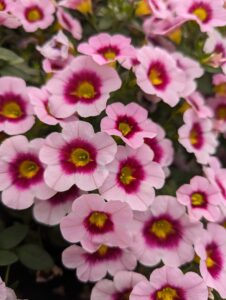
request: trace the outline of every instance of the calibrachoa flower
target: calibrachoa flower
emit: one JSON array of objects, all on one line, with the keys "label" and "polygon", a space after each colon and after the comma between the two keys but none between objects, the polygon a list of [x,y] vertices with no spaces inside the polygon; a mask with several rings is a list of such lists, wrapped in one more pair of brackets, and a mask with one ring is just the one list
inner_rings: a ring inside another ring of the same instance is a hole
[{"label": "calibrachoa flower", "polygon": [[155,129],[157,133],[156,137],[152,138],[145,138],[145,144],[146,144],[150,147],[154,154],[154,156],[153,161],[160,164],[162,167],[166,167],[170,166],[173,160],[174,155],[174,151],[172,141],[166,138],[165,137],[165,132],[163,128],[159,125],[156,123],[154,123]]},{"label": "calibrachoa flower", "polygon": [[143,47],[137,51],[137,56],[140,64],[135,67],[135,72],[137,79],[137,83],[140,87],[145,93],[155,95],[161,98],[165,102],[169,104],[170,106],[174,106],[178,103],[186,84],[186,78],[183,72],[177,66],[175,59],[166,51],[162,49],[158,48],[154,48],[149,45]]},{"label": "calibrachoa flower", "polygon": [[46,124],[51,125],[55,125],[59,123],[61,124],[70,121],[76,121],[77,117],[76,116],[72,116],[68,118],[64,119],[56,118],[51,112],[49,106],[49,99],[50,95],[47,90],[43,86],[41,89],[34,87],[28,87],[28,94],[30,98],[30,101],[33,106],[34,111],[39,120]]},{"label": "calibrachoa flower", "polygon": [[9,13],[2,11],[0,11],[0,25],[2,25],[11,29],[13,29],[18,28],[21,24],[19,20],[18,21],[17,17]]},{"label": "calibrachoa flower", "polygon": [[188,20],[192,20],[196,21],[199,25],[201,31],[206,32],[211,31],[214,27],[225,26],[226,24],[226,12],[223,5],[223,1],[221,0],[215,0],[213,4],[213,0],[186,0],[188,1],[184,2],[179,1],[176,6],[176,10],[177,14],[184,18]]},{"label": "calibrachoa flower", "polygon": [[91,56],[95,62],[101,65],[112,63],[116,62],[116,61],[120,62],[125,60],[129,57],[134,57],[134,49],[131,45],[131,39],[122,35],[118,34],[112,36],[107,33],[101,33],[88,39],[88,43],[83,43],[78,46],[78,52]]},{"label": "calibrachoa flower", "polygon": [[63,129],[62,134],[56,132],[52,133],[47,137],[43,146],[40,152],[40,160],[48,165],[44,175],[46,183],[55,190],[60,192],[68,190],[72,185],[76,184],[81,189],[85,191],[95,190],[101,186],[109,173],[106,167],[106,164],[110,163],[113,159],[117,150],[116,144],[112,138],[105,133],[96,133],[95,135],[92,125],[87,122],[78,121],[65,123]]},{"label": "calibrachoa flower", "polygon": [[2,280],[0,276],[0,294],[1,300],[17,300],[17,298],[13,290],[7,287],[6,286],[4,282]]},{"label": "calibrachoa flower", "polygon": [[200,93],[197,91],[196,91],[190,95],[187,98],[186,96],[186,101],[188,104],[196,114],[197,114],[198,118],[209,118],[213,117],[213,112],[211,108],[205,103],[205,100],[201,93]]},{"label": "calibrachoa flower", "polygon": [[17,0],[11,4],[11,12],[18,17],[22,25],[27,32],[33,32],[40,28],[41,29],[45,29],[49,27],[53,22],[54,21],[54,17],[53,15],[55,11],[55,7],[52,0]]},{"label": "calibrachoa flower", "polygon": [[179,269],[165,266],[155,270],[151,273],[150,277],[150,281],[146,280],[139,282],[133,289],[129,299],[132,300],[178,300],[192,300],[196,299],[203,300],[208,300],[208,290],[202,278],[197,274],[193,272],[189,272],[185,274]]},{"label": "calibrachoa flower", "polygon": [[145,212],[135,212],[136,229],[134,231],[134,245],[132,248],[134,253],[139,261],[146,266],[153,266],[157,264],[162,260],[165,265],[172,266],[180,266],[191,261],[194,256],[193,242],[202,232],[202,224],[199,222],[192,223],[186,213],[185,208],[176,201],[176,198],[169,196],[157,196],[150,209]]},{"label": "calibrachoa flower", "polygon": [[146,280],[146,277],[141,274],[133,272],[125,271],[120,271],[114,276],[113,281],[106,279],[103,280],[98,282],[94,287],[91,294],[91,300],[98,300],[102,299],[109,300],[125,300],[129,299],[130,294],[135,285],[136,285],[140,282]]},{"label": "calibrachoa flower", "polygon": [[29,101],[28,92],[25,81],[22,79],[14,77],[1,77],[0,80],[0,131],[4,131],[6,133],[10,135],[14,135],[24,133],[28,131],[33,125],[35,121],[33,114],[33,110],[32,106]]},{"label": "calibrachoa flower", "polygon": [[196,82],[195,81],[196,78],[200,78],[203,75],[204,71],[198,62],[178,52],[174,52],[172,56],[176,61],[178,69],[179,68],[182,70],[186,78],[185,79],[186,84],[185,85],[183,90],[181,93],[183,97],[186,97],[190,95],[196,90],[197,86]]},{"label": "calibrachoa flower", "polygon": [[179,202],[187,207],[189,216],[193,220],[199,220],[203,217],[210,221],[214,222],[218,220],[220,216],[220,210],[218,206],[222,203],[222,198],[221,194],[216,186],[211,184],[206,178],[200,176],[196,176],[191,179],[190,184],[185,184],[180,187],[177,191],[177,199]]},{"label": "calibrachoa flower", "polygon": [[103,197],[108,201],[115,200],[120,200],[128,203],[133,210],[137,210],[144,211],[151,205],[154,199],[154,191],[153,187],[160,189],[164,184],[165,176],[163,170],[159,164],[153,161],[154,154],[147,145],[142,145],[141,147],[135,150],[127,146],[118,146],[118,150],[113,162],[106,166],[110,173],[99,190]]},{"label": "calibrachoa flower", "polygon": [[[205,61],[214,67],[222,67],[223,72],[226,73],[226,40],[218,31],[214,30],[208,33],[208,38],[207,38],[203,48],[204,52],[208,53],[208,54],[212,53],[209,58]],[[216,74],[219,75],[221,74]]]},{"label": "calibrachoa flower", "polygon": [[212,184],[216,187],[217,187],[223,198],[222,205],[222,206],[226,208],[226,169],[222,167],[220,162],[216,157],[212,157],[210,161],[209,160],[209,165],[203,168],[206,176],[211,183]]},{"label": "calibrachoa flower", "polygon": [[103,118],[101,122],[101,131],[105,132],[111,135],[119,136],[123,141],[131,147],[135,149],[141,146],[144,142],[144,138],[148,137],[152,138],[156,136],[156,131],[152,121],[148,120],[148,111],[139,105],[134,102],[127,105],[126,106],[119,102],[109,105],[106,109],[107,117]]},{"label": "calibrachoa flower", "polygon": [[0,191],[2,191],[2,202],[8,207],[21,210],[30,207],[33,203],[35,198],[43,200],[47,199],[54,195],[56,192],[49,188],[44,181],[43,176],[45,165],[41,163],[38,157],[40,149],[44,141],[43,139],[35,139],[29,142],[25,136],[17,136],[6,139],[0,146]]},{"label": "calibrachoa flower", "polygon": [[153,0],[148,0],[148,2],[150,6],[152,12],[154,16],[160,19],[166,19],[170,17],[173,13],[172,8],[172,4],[173,4],[175,0],[157,0],[159,1]]},{"label": "calibrachoa flower", "polygon": [[110,93],[120,88],[121,84],[120,78],[116,71],[112,68],[107,66],[100,66],[93,61],[90,57],[80,56],[75,58],[65,69],[57,73],[53,78],[49,80],[46,86],[47,90],[52,94],[49,99],[50,103],[50,108],[54,115],[59,118],[65,118],[70,116],[76,112],[82,117],[95,116],[100,114],[105,109],[107,101],[110,95]]},{"label": "calibrachoa flower", "polygon": [[68,8],[75,9],[81,12],[82,13],[86,14],[88,13],[92,13],[92,0],[63,0],[58,4]]},{"label": "calibrachoa flower", "polygon": [[105,277],[108,273],[113,276],[120,271],[127,270],[131,270],[135,269],[137,262],[136,258],[129,249],[122,249],[118,247],[111,247],[104,245],[100,246],[97,251],[91,253],[86,251],[82,248],[76,245],[72,245],[65,250],[62,255],[62,260],[64,265],[68,268],[75,269],[76,267],[77,271],[76,273],[79,280],[85,282],[90,281],[95,282],[100,280]]},{"label": "calibrachoa flower", "polygon": [[208,105],[212,108],[214,116],[214,120],[213,121],[214,125],[214,129],[219,132],[226,132],[226,96],[216,96],[218,97],[208,99]]},{"label": "calibrachoa flower", "polygon": [[75,39],[80,40],[82,36],[82,28],[80,22],[76,19],[74,18],[67,12],[62,8],[58,7],[57,14],[56,13],[58,21],[61,27],[72,34],[72,35]]},{"label": "calibrachoa flower", "polygon": [[226,75],[224,74],[214,74],[213,77],[214,92],[215,92],[218,97],[218,95],[221,96],[226,96]]},{"label": "calibrachoa flower", "polygon": [[51,60],[64,60],[68,58],[70,49],[73,49],[73,45],[70,42],[66,35],[60,30],[59,32],[43,45],[42,46],[38,46],[36,47],[39,52],[46,58],[50,59]]},{"label": "calibrachoa flower", "polygon": [[207,164],[210,158],[210,155],[215,153],[218,144],[217,137],[213,130],[213,122],[209,119],[200,119],[195,112],[191,108],[185,112],[183,117],[185,125],[179,128],[178,132],[179,136],[179,141],[186,149],[190,153],[194,153],[196,157],[198,162],[202,164]]},{"label": "calibrachoa flower", "polygon": [[67,240],[73,243],[81,242],[82,247],[88,251],[95,251],[103,244],[110,246],[118,246],[124,248],[128,247],[132,243],[131,234],[129,229],[132,223],[132,212],[128,204],[119,201],[111,202],[105,202],[103,198],[96,194],[87,194],[76,199],[72,206],[72,212],[62,220],[60,226],[63,237]]},{"label": "calibrachoa flower", "polygon": [[63,217],[71,211],[73,201],[80,196],[81,192],[75,185],[68,190],[64,192],[56,194],[49,199],[44,201],[38,200],[35,201],[35,204],[33,208],[33,213],[34,217],[38,222],[53,226],[59,224]]},{"label": "calibrachoa flower", "polygon": [[206,233],[202,235],[200,239],[195,243],[195,250],[197,254],[200,259],[200,273],[208,287],[214,288],[219,293],[222,298],[226,298],[226,291],[225,287],[226,277],[226,239],[225,230],[222,226],[215,224],[208,224],[207,231]]}]

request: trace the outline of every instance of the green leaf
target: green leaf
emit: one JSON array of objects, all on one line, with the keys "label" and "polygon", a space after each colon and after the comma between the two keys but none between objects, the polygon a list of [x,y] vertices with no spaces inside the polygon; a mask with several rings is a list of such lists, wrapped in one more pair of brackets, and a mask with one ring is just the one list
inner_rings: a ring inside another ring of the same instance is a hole
[{"label": "green leaf", "polygon": [[22,264],[29,268],[33,270],[44,270],[51,269],[54,265],[53,259],[51,257],[44,249],[39,246],[35,244],[27,244],[18,248],[18,255],[20,260]]},{"label": "green leaf", "polygon": [[13,252],[4,250],[0,250],[0,266],[6,266],[10,265],[14,263],[18,260],[17,256]]},{"label": "green leaf", "polygon": [[10,63],[12,65],[23,63],[24,61],[23,59],[13,52],[12,51],[5,48],[0,47],[0,60],[6,61]]},{"label": "green leaf", "polygon": [[18,224],[16,224],[12,226],[5,229],[1,232],[0,233],[0,248],[3,249],[11,249],[15,247],[21,243],[26,236],[28,232],[28,227],[24,225]]}]

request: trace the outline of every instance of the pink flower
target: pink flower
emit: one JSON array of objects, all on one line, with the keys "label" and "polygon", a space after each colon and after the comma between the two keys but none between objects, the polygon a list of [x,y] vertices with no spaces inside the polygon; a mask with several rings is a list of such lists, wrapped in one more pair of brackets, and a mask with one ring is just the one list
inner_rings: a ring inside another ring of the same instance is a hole
[{"label": "pink flower", "polygon": [[49,106],[49,100],[50,95],[46,89],[44,87],[40,89],[35,87],[28,87],[28,94],[30,98],[30,101],[33,106],[34,111],[37,117],[44,123],[50,125],[55,125],[59,123],[62,124],[69,121],[76,121],[77,117],[76,116],[72,116],[68,118],[64,119],[56,118],[51,112]]},{"label": "pink flower", "polygon": [[200,119],[195,112],[191,108],[185,112],[183,118],[185,123],[186,124],[179,128],[178,132],[179,136],[179,141],[186,149],[190,153],[194,153],[198,162],[202,164],[207,164],[210,158],[210,155],[215,153],[216,149],[218,143],[216,134],[213,131],[213,122],[209,119]]},{"label": "pink flower", "polygon": [[47,28],[53,23],[54,19],[53,15],[55,11],[55,7],[52,1],[50,0],[16,0],[18,1],[12,3],[11,6],[11,12],[15,15],[17,16],[25,30],[25,31],[29,32],[33,32],[40,28],[41,29],[45,29]]},{"label": "pink flower", "polygon": [[225,230],[223,227],[216,224],[208,224],[206,233],[202,235],[195,245],[195,250],[197,254],[200,258],[200,273],[208,287],[214,288],[219,293],[222,298],[226,298],[226,291],[225,287],[226,279],[226,239]]},{"label": "pink flower", "polygon": [[127,146],[118,146],[118,150],[113,162],[106,166],[110,173],[99,190],[104,198],[109,201],[114,200],[118,200],[126,202],[130,205],[133,210],[137,210],[144,211],[151,205],[154,199],[154,187],[159,189],[163,186],[165,178],[164,172],[159,164],[153,161],[153,153],[147,145],[142,145],[141,147],[135,150]]},{"label": "pink flower", "polygon": [[163,167],[167,167],[171,165],[174,157],[174,150],[173,146],[172,141],[166,138],[165,137],[165,132],[163,128],[159,125],[157,123],[153,123],[155,127],[155,130],[157,133],[156,137],[152,138],[145,138],[145,144],[147,144],[150,148],[153,151],[154,155],[153,161],[160,164]]},{"label": "pink flower", "polygon": [[140,87],[145,93],[155,95],[161,98],[165,102],[171,106],[175,106],[179,101],[181,94],[185,87],[186,81],[184,74],[181,70],[177,67],[175,59],[169,53],[162,49],[158,48],[154,48],[150,46],[143,46],[138,52],[137,56],[140,64],[135,67],[135,72],[137,79],[137,83]]},{"label": "pink flower", "polygon": [[223,5],[224,5],[222,0],[215,0],[213,4],[213,0],[188,0],[185,2],[178,2],[176,9],[177,14],[187,19],[188,20],[192,20],[196,21],[199,25],[202,32],[206,32],[211,31],[214,27],[225,26],[226,24],[226,12]]},{"label": "pink flower", "polygon": [[76,19],[74,18],[67,12],[62,8],[58,7],[57,14],[56,13],[59,24],[63,27],[62,28],[71,33],[74,38],[78,40],[80,40],[82,37],[82,28],[80,22]]},{"label": "pink flower", "polygon": [[126,271],[120,271],[114,276],[113,281],[106,279],[103,280],[98,282],[94,287],[91,294],[91,300],[101,300],[99,299],[112,300],[129,299],[130,294],[135,285],[136,285],[140,282],[146,280],[146,277],[138,273]]},{"label": "pink flower", "polygon": [[28,131],[33,125],[35,121],[33,114],[33,110],[29,100],[25,81],[22,79],[14,77],[1,77],[0,80],[0,131],[4,131],[6,133],[10,135],[14,135],[24,133]]},{"label": "pink flower", "polygon": [[111,36],[107,33],[100,33],[100,34],[93,36],[89,38],[88,43],[83,43],[78,46],[78,52],[91,56],[95,62],[101,65],[112,63],[118,61],[119,63],[125,61],[129,57],[133,57],[135,53],[133,46],[131,46],[131,39],[119,34]]},{"label": "pink flower", "polygon": [[41,163],[38,157],[39,151],[43,143],[44,139],[35,139],[29,142],[25,136],[16,136],[7,139],[0,145],[0,171],[0,191],[2,191],[2,202],[8,207],[21,210],[30,207],[33,203],[35,198],[43,200],[48,199],[56,193],[46,185],[44,181],[43,176],[45,165]]},{"label": "pink flower", "polygon": [[226,96],[226,75],[224,74],[214,74],[213,76],[213,80],[214,90],[217,96],[219,95],[220,96]]},{"label": "pink flower", "polygon": [[[2,280],[0,276],[0,294],[1,300],[17,300],[17,298],[13,290],[7,287],[6,286],[4,282]],[[1,5],[1,1],[0,3]]]},{"label": "pink flower", "polygon": [[108,273],[113,276],[119,271],[128,270],[130,271],[136,268],[137,261],[135,257],[129,249],[123,249],[116,247],[109,247],[105,245],[101,245],[96,252],[91,253],[86,251],[82,248],[76,245],[72,245],[65,250],[62,255],[62,260],[64,265],[68,268],[77,269],[77,276],[79,280],[85,282],[90,281],[95,282],[100,280],[105,277]]},{"label": "pink flower", "polygon": [[145,212],[135,212],[134,218],[137,222],[136,227],[134,230],[134,244],[132,249],[138,260],[145,266],[153,266],[157,264],[162,260],[165,265],[172,266],[180,266],[191,261],[194,256],[193,242],[202,232],[202,225],[200,222],[192,223],[186,213],[185,208],[176,201],[176,198],[169,196],[157,196],[150,209]]},{"label": "pink flower", "polygon": [[90,252],[95,251],[103,244],[113,247],[115,246],[125,248],[131,244],[131,232],[129,229],[131,225],[133,216],[130,207],[125,203],[119,201],[111,202],[105,202],[103,198],[96,194],[87,194],[76,199],[72,206],[72,212],[67,216],[62,219],[60,226],[63,237],[67,240],[72,243],[80,242],[83,248]]},{"label": "pink flower", "polygon": [[61,71],[62,70],[66,67],[73,61],[74,57],[73,55],[69,54],[67,58],[62,60],[56,60],[44,59],[42,63],[42,67],[44,71],[44,72],[49,73],[52,75],[52,73],[56,73]]},{"label": "pink flower", "polygon": [[166,19],[173,15],[172,6],[173,5],[175,0],[148,0],[149,5],[154,16],[160,19]]},{"label": "pink flower", "polygon": [[123,141],[131,147],[135,149],[139,147],[144,144],[144,138],[146,137],[153,138],[156,134],[155,127],[152,123],[148,118],[148,111],[143,108],[139,105],[134,102],[127,105],[126,106],[119,102],[109,105],[106,109],[107,117],[103,118],[101,122],[101,131],[105,132],[111,135],[119,136]]},{"label": "pink flower", "polygon": [[212,53],[208,60],[207,58],[207,63],[208,63],[214,67],[222,67],[223,72],[226,73],[226,41],[224,37],[217,31],[213,30],[208,33],[208,37],[205,43],[203,48],[204,52],[209,53],[207,54]]},{"label": "pink flower", "polygon": [[17,17],[9,13],[2,11],[0,11],[0,25],[2,25],[11,29],[13,29],[18,28],[21,24],[19,20],[18,21]]},{"label": "pink flower", "polygon": [[170,267],[164,266],[153,271],[150,276],[150,281],[145,280],[138,283],[134,288],[131,293],[130,300],[172,300],[176,299],[185,300],[192,300],[196,299],[201,300],[208,300],[208,290],[202,278],[197,274],[193,272],[189,272],[185,274],[179,269]]},{"label": "pink flower", "polygon": [[72,204],[75,199],[79,197],[81,193],[77,187],[73,186],[68,190],[64,192],[55,194],[55,195],[50,198],[50,199],[43,201],[36,200],[33,210],[33,213],[34,217],[38,222],[46,224],[52,226],[59,224],[63,217],[71,211]]},{"label": "pink flower", "polygon": [[60,30],[59,32],[43,45],[42,46],[38,46],[36,47],[39,52],[40,52],[42,56],[51,60],[64,60],[68,58],[70,49],[74,48],[73,47],[66,35]]},{"label": "pink flower", "polygon": [[76,112],[82,117],[95,116],[100,114],[105,109],[107,100],[109,99],[110,93],[120,88],[121,84],[120,77],[114,69],[107,66],[98,66],[91,58],[84,56],[80,56],[75,58],[65,69],[57,73],[53,78],[49,80],[46,86],[47,90],[52,94],[49,99],[50,103],[50,109],[55,116],[59,118],[65,118],[70,116]]},{"label": "pink flower", "polygon": [[201,93],[200,93],[197,91],[196,91],[187,97],[186,98],[187,103],[191,106],[192,110],[197,114],[198,118],[202,119],[203,118],[209,118],[213,117],[213,112],[205,102],[205,100]]},{"label": "pink flower", "polygon": [[209,165],[203,168],[205,174],[208,179],[211,183],[213,185],[217,188],[223,198],[222,204],[223,208],[225,207],[226,209],[226,169],[222,167],[220,162],[216,157],[212,157],[209,162]]},{"label": "pink flower", "polygon": [[82,190],[87,191],[95,190],[101,186],[109,173],[106,167],[106,164],[111,162],[113,159],[117,150],[116,144],[111,137],[104,133],[94,133],[94,129],[89,123],[81,121],[77,121],[73,122],[64,123],[62,134],[56,132],[52,133],[47,137],[43,146],[40,152],[40,160],[48,165],[44,175],[46,183],[55,190],[60,192],[68,190],[71,186],[75,184]]},{"label": "pink flower", "polygon": [[173,58],[176,60],[177,66],[184,74],[186,78],[185,79],[186,84],[185,85],[183,90],[180,94],[184,97],[186,97],[192,94],[196,90],[197,86],[195,79],[200,77],[204,74],[204,70],[201,67],[199,63],[194,60],[190,58],[185,56],[178,52],[176,52],[172,54]]},{"label": "pink flower", "polygon": [[179,202],[187,207],[189,216],[193,220],[199,220],[203,217],[208,220],[214,222],[218,220],[220,216],[220,211],[218,205],[220,205],[222,201],[222,197],[218,189],[213,185],[205,178],[200,176],[196,176],[191,179],[190,184],[185,184],[180,187],[177,191],[177,199]]},{"label": "pink flower", "polygon": [[169,35],[170,37],[170,34],[178,30],[180,30],[180,28],[186,20],[183,18],[182,18],[179,16],[176,17],[172,16],[166,19],[161,19],[151,16],[151,17],[146,19],[143,24],[144,31],[147,36],[150,37],[158,35],[163,36],[161,35],[165,36]]},{"label": "pink flower", "polygon": [[208,104],[210,108],[211,106],[214,116],[214,121],[213,119],[214,129],[218,132],[222,132],[222,133],[226,132],[226,96],[217,96],[214,98],[209,98],[208,100]]}]

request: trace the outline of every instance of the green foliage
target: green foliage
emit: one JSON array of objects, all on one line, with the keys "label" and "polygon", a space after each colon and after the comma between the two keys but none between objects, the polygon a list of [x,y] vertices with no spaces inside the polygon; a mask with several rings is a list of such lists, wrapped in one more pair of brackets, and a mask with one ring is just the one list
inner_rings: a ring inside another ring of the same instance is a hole
[{"label": "green foliage", "polygon": [[17,249],[18,256],[22,264],[28,268],[34,270],[47,270],[51,269],[54,265],[54,262],[50,255],[41,247],[35,244],[27,244],[22,246]]},{"label": "green foliage", "polygon": [[0,249],[10,249],[14,248],[20,244],[24,239],[26,236],[28,232],[28,227],[24,225],[18,224],[16,224],[12,226],[5,229],[1,232],[0,233]]},{"label": "green foliage", "polygon": [[0,250],[0,266],[8,266],[16,262],[18,259],[15,253],[11,251],[4,250]]}]

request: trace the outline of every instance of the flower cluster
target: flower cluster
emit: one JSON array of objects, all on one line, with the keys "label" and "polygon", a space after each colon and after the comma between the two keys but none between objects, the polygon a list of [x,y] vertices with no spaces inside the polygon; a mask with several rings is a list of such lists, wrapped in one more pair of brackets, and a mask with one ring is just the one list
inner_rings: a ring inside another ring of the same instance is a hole
[{"label": "flower cluster", "polygon": [[[226,26],[226,11],[223,0],[186,0],[153,0],[129,1],[133,14],[138,16],[145,38],[136,40],[132,33],[108,33],[98,27],[94,16],[95,4],[90,0],[0,0],[0,24],[10,30],[17,28],[28,35],[25,43],[31,43],[35,39],[34,51],[39,59],[39,70],[43,77],[38,84],[7,72],[0,77],[0,180],[1,202],[4,208],[10,209],[19,214],[21,210],[30,209],[34,220],[43,225],[56,227],[69,245],[62,250],[62,262],[65,267],[76,271],[76,276],[81,282],[94,282],[90,300],[206,300],[216,294],[226,299],[226,176],[224,140],[226,136],[226,38],[218,27]],[[10,292],[0,280],[0,299],[8,300]],[[79,20],[89,22],[89,31]],[[89,34],[92,27],[98,32]],[[48,32],[48,40],[43,32]]]}]

